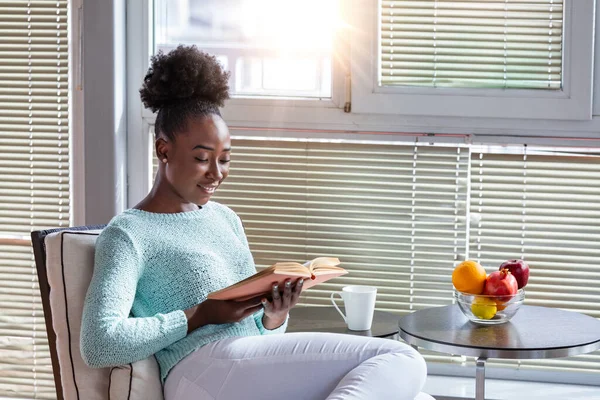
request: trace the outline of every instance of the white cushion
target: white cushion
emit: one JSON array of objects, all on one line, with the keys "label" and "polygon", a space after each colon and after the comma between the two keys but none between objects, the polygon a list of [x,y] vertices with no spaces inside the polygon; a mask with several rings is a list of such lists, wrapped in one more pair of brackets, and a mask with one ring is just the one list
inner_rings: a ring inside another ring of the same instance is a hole
[{"label": "white cushion", "polygon": [[96,369],[88,367],[82,360],[79,347],[81,320],[84,301],[93,272],[95,243],[100,231],[62,231],[48,235],[45,240],[47,262],[46,266],[50,291],[50,306],[52,310],[52,320],[56,341],[64,399],[105,400],[108,393],[111,400],[121,399],[126,400],[163,400],[162,386],[160,381],[158,364],[153,356],[141,361],[121,367]]}]

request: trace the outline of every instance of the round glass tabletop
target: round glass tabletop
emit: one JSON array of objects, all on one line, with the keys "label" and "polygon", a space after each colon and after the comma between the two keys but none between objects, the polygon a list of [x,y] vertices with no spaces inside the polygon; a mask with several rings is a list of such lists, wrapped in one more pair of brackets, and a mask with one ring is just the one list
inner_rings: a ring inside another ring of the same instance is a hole
[{"label": "round glass tabletop", "polygon": [[401,337],[410,344],[434,351],[478,357],[518,359],[530,359],[564,357],[591,352],[600,349],[600,320],[578,313],[551,308],[523,305],[510,322],[497,325],[479,325],[468,320],[459,309],[457,305],[451,305],[420,310],[401,318],[399,324]]}]

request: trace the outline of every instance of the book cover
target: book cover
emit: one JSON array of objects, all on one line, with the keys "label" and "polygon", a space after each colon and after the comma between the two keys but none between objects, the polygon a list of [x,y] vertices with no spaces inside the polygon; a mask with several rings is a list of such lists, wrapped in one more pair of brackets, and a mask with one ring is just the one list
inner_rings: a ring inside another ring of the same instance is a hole
[{"label": "book cover", "polygon": [[306,290],[314,286],[347,273],[345,269],[339,266],[340,262],[338,258],[328,257],[319,257],[307,262],[304,265],[296,262],[279,262],[235,284],[215,292],[209,294],[208,299],[225,300],[243,300],[262,295],[270,295],[273,283],[276,282],[283,288],[284,282],[288,279],[296,280],[299,278],[304,278],[304,282],[302,287],[302,291]]}]

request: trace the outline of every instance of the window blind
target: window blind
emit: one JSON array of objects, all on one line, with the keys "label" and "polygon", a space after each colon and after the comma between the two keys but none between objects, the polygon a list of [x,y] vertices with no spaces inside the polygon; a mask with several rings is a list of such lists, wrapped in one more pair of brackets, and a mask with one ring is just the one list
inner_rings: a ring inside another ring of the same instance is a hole
[{"label": "window blind", "polygon": [[68,225],[70,220],[69,171],[68,69],[67,0],[39,1],[5,1],[0,4],[0,33],[3,39],[0,45],[0,322],[0,398],[55,398],[53,375],[37,278],[29,237],[31,230]]},{"label": "window blind", "polygon": [[[600,318],[600,247],[600,202],[600,156],[560,152],[535,151],[524,147],[515,147],[512,154],[495,154],[486,149],[473,150],[471,169],[471,196],[470,257],[480,261],[489,273],[497,269],[504,260],[522,257],[531,267],[530,279],[526,289],[525,304],[560,308]],[[561,359],[509,361],[490,360],[490,364],[502,364],[517,365],[521,368],[556,369],[592,372],[600,374],[600,351],[591,354]]]},{"label": "window blind", "polygon": [[351,144],[233,139],[232,144],[232,161],[230,174],[214,196],[214,200],[230,206],[242,218],[257,267],[265,267],[284,260],[302,262],[318,256],[338,256],[350,274],[314,288],[302,294],[301,303],[305,305],[330,305],[330,292],[349,284],[374,285],[378,287],[377,308],[403,314],[422,308],[452,303],[452,284],[448,278],[457,261],[464,259],[466,243],[466,219],[469,155],[469,148],[457,146]]},{"label": "window blind", "polygon": [[468,149],[458,147],[402,146],[300,142],[275,142],[234,140],[231,173],[214,199],[232,207],[242,218],[257,266],[266,266],[284,260],[304,262],[318,256],[338,256],[350,274],[306,291],[302,298],[303,304],[328,305],[330,292],[349,284],[373,285],[378,287],[377,308],[404,314],[421,308],[451,303],[452,286],[447,278],[456,262],[464,256],[465,246]]},{"label": "window blind", "polygon": [[563,0],[465,0],[461,1],[439,0],[381,0],[379,10],[380,26],[379,67],[379,86],[406,85],[410,86],[543,89],[561,89],[562,78]]}]

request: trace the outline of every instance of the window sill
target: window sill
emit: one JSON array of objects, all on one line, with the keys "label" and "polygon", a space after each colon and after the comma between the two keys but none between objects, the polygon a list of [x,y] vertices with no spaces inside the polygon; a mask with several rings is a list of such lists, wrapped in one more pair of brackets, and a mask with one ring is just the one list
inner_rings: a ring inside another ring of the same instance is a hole
[{"label": "window sill", "polygon": [[[390,140],[390,136],[414,133],[472,135],[474,143],[485,142],[521,144],[521,143],[550,145],[555,144],[578,146],[600,146],[598,134],[600,130],[600,115],[586,121],[509,119],[499,118],[472,118],[404,116],[346,113],[342,109],[321,107],[317,108],[228,104],[223,110],[223,116],[229,126],[305,131],[310,130],[325,131],[321,133],[329,138],[338,133],[342,135],[372,133],[368,140],[377,140],[378,134]],[[274,136],[274,134],[262,132],[262,136]]]}]

